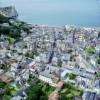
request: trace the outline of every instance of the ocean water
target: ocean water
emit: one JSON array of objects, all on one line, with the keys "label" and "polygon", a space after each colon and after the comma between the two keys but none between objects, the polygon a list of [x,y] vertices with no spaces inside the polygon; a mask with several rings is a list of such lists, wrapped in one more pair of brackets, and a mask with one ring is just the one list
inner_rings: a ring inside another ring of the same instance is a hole
[{"label": "ocean water", "polygon": [[67,24],[72,25],[84,26],[93,27],[100,27],[100,0],[0,0],[0,6],[8,6],[10,5],[15,6],[19,14],[19,19],[30,23],[37,24],[42,24],[53,25],[62,26]]}]

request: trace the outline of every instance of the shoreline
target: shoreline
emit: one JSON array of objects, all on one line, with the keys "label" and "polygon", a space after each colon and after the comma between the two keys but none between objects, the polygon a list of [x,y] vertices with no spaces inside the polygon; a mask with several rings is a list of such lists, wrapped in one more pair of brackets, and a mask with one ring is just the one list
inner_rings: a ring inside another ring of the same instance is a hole
[{"label": "shoreline", "polygon": [[[86,29],[84,28],[89,29],[95,29],[99,31],[100,31],[100,26],[96,27],[84,26],[80,26],[72,24],[71,26],[71,24],[61,25],[62,26],[58,25],[54,25],[44,24],[34,24],[26,22],[28,24],[34,26],[34,25],[46,27],[50,27],[61,28],[68,26],[68,27],[79,28]],[[20,19],[20,21],[21,21],[21,20]]]},{"label": "shoreline", "polygon": [[[100,29],[100,26],[85,26],[72,24],[59,25],[55,25],[53,24],[54,25],[48,24],[42,24],[36,23],[32,23],[25,21],[23,21],[31,25],[37,25],[42,26],[55,27],[59,27],[72,26],[78,28],[87,28],[96,29],[94,28],[99,29]],[[23,20],[18,20],[21,21]]]}]

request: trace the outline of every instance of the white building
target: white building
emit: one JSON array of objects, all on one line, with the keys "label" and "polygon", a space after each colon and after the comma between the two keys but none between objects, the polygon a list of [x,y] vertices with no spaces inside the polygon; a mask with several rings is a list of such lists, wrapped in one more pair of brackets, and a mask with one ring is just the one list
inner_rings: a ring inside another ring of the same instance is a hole
[{"label": "white building", "polygon": [[58,85],[56,84],[55,84],[51,78],[46,77],[42,75],[39,75],[39,79],[47,83],[48,83],[52,86],[56,87]]}]

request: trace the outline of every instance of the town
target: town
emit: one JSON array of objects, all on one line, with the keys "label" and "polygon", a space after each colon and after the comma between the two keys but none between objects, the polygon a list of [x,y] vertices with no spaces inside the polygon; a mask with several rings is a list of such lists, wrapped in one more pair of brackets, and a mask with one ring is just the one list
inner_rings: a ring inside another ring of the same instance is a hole
[{"label": "town", "polygon": [[[53,27],[45,25],[33,25],[17,20],[18,15],[17,12],[14,7],[6,7],[4,8],[0,8],[0,100],[100,100],[100,29],[98,28],[94,28],[80,27],[72,25],[67,25],[60,27]],[[38,89],[41,88],[40,90]]]}]

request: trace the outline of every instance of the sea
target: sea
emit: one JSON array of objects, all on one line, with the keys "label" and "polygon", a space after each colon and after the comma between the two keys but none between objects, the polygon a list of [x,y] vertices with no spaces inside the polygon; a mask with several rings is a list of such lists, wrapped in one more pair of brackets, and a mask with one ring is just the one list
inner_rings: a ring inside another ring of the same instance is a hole
[{"label": "sea", "polygon": [[0,7],[9,6],[15,6],[17,10],[19,15],[18,19],[25,21],[32,24],[41,24],[50,25],[63,26],[67,24],[68,25],[73,25],[87,27],[100,27],[100,0],[0,0]]}]

